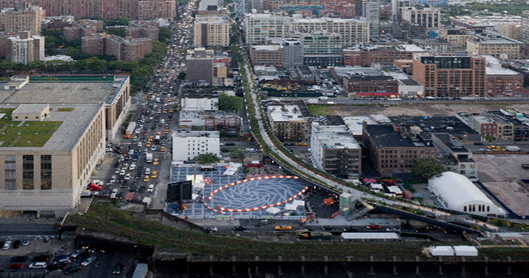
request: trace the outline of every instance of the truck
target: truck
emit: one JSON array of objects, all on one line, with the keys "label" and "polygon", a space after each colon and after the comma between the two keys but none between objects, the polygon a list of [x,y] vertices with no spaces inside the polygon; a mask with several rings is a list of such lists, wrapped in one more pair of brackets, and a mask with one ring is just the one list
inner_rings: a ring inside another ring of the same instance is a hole
[{"label": "truck", "polygon": [[135,128],[136,128],[136,122],[130,122],[127,128],[125,133],[125,137],[123,138],[127,139],[130,138],[131,134],[133,133]]},{"label": "truck", "polygon": [[517,146],[506,146],[506,150],[510,152],[517,152],[521,150],[521,148]]},{"label": "truck", "polygon": [[312,239],[317,240],[319,239],[324,240],[328,240],[332,239],[332,235],[330,232],[326,232],[310,231],[305,229],[305,230],[298,231],[298,235],[299,239]]},{"label": "truck", "polygon": [[148,163],[152,163],[153,161],[153,153],[147,153],[146,156],[146,162]]}]

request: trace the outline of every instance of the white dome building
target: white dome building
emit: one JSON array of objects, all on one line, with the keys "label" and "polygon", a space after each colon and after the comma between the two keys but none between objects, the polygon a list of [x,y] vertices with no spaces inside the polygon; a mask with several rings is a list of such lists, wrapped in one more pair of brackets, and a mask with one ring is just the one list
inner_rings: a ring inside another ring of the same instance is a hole
[{"label": "white dome building", "polygon": [[487,215],[504,215],[506,214],[504,210],[496,205],[465,176],[452,172],[445,172],[439,177],[431,178],[428,183],[429,190],[435,194],[440,202],[448,209],[474,214],[486,216]]}]

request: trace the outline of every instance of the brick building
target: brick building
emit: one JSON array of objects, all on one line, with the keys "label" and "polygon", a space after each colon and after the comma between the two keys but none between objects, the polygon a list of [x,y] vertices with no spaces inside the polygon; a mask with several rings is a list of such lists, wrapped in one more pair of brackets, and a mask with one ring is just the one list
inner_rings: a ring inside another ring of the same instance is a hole
[{"label": "brick building", "polygon": [[[26,0],[27,3],[40,6],[45,11],[47,16],[57,16],[70,15],[76,18],[99,18],[107,20],[111,20],[120,18],[139,19],[147,20],[161,18],[174,18],[176,15],[176,0]],[[12,8],[18,0],[2,0],[0,3],[0,9],[8,8]]]},{"label": "brick building", "polygon": [[15,2],[12,6],[8,7],[2,7],[4,8],[1,13],[1,20],[5,31],[9,33],[17,33],[21,31],[25,31],[29,30],[32,34],[37,36],[41,34],[41,19],[44,17],[45,13],[41,7],[32,5],[28,3],[22,2]]},{"label": "brick building", "polygon": [[435,159],[437,151],[430,138],[426,136],[423,137],[420,133],[407,136],[400,133],[399,130],[392,125],[363,125],[363,141],[364,147],[367,152],[371,162],[377,170],[381,176],[390,176],[396,173],[406,173],[411,172],[412,167],[420,160]]},{"label": "brick building", "polygon": [[486,90],[486,61],[484,57],[461,56],[425,56],[417,55],[412,61],[414,79],[424,86],[424,97],[484,97]]},{"label": "brick building", "polygon": [[271,128],[273,132],[279,140],[286,141],[304,141],[306,137],[307,120],[303,117],[301,111],[297,105],[272,105],[268,107],[268,116]]},{"label": "brick building", "polygon": [[500,64],[499,60],[491,56],[486,56],[487,61],[486,74],[487,90],[486,95],[489,97],[508,97],[517,96],[522,93],[524,89],[523,86],[523,75],[513,70],[505,68]]},{"label": "brick building", "polygon": [[359,72],[355,72],[344,76],[343,81],[343,87],[345,91],[349,97],[385,97],[398,96],[398,81],[390,76],[379,74],[381,75],[366,75]]},{"label": "brick building", "polygon": [[393,65],[395,60],[404,59],[411,59],[414,53],[423,53],[426,51],[421,48],[411,45],[388,46],[386,45],[361,45],[346,49],[341,52],[344,58],[344,66],[371,66],[372,63],[377,63],[383,65]]},{"label": "brick building", "polygon": [[250,47],[250,52],[252,64],[255,66],[262,65],[268,66],[283,67],[283,49],[281,45],[255,45]]},{"label": "brick building", "polygon": [[144,57],[152,52],[152,41],[146,38],[136,39],[125,39],[118,36],[110,35],[104,33],[102,34],[98,34],[88,37],[83,37],[81,46],[82,52],[92,55],[111,55],[115,56],[117,60],[130,61],[137,61],[143,59]]}]

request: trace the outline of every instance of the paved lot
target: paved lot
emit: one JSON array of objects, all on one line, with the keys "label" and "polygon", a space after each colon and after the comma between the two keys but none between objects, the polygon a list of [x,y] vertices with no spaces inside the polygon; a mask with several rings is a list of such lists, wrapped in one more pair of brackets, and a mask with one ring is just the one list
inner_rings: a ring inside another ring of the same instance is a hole
[{"label": "paved lot", "polygon": [[487,155],[474,155],[473,158],[478,164],[478,176],[481,182],[514,212],[520,215],[529,215],[529,190],[518,183],[518,180],[529,178],[529,171],[520,166],[529,162],[529,156],[525,155]]}]

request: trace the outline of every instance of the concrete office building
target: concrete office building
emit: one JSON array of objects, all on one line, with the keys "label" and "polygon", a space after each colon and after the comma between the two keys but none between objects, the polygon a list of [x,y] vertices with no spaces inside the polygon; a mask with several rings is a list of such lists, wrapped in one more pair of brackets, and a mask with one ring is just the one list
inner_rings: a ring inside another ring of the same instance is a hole
[{"label": "concrete office building", "polygon": [[467,48],[467,42],[468,40],[473,38],[475,34],[465,31],[467,30],[461,29],[441,29],[439,32],[439,38],[440,38],[452,44],[459,46],[459,49],[464,50],[468,49]]},{"label": "concrete office building", "polygon": [[422,26],[429,30],[436,29],[441,27],[441,11],[440,7],[433,7],[418,5],[414,7],[403,8],[401,9],[402,15],[402,21],[410,24],[415,25]]},{"label": "concrete office building", "polygon": [[473,153],[465,147],[462,141],[450,134],[446,133],[436,133],[432,135],[432,140],[438,149],[438,158],[445,165],[446,170],[463,175],[469,178],[477,178],[477,163],[472,159]]},{"label": "concrete office building", "polygon": [[50,103],[75,104],[81,103],[86,104],[103,104],[105,111],[105,122],[104,126],[106,130],[105,136],[108,141],[112,141],[119,136],[120,127],[125,119],[131,104],[130,91],[130,80],[129,76],[100,76],[84,77],[88,80],[83,82],[77,81],[73,81],[70,79],[76,80],[75,77],[70,77],[56,76],[60,81],[39,81],[39,78],[32,80],[28,77],[15,77],[9,82],[4,87],[5,92],[0,91],[0,94],[5,94],[2,103],[7,104],[14,105],[22,103],[27,104],[46,104]]},{"label": "concrete office building", "polygon": [[296,105],[272,105],[268,107],[267,113],[271,129],[278,139],[284,141],[296,141],[300,142],[306,140],[307,126],[307,120],[303,116],[298,106]]},{"label": "concrete office building", "polygon": [[41,21],[44,17],[45,13],[41,7],[37,6],[33,6],[30,4],[22,1],[14,3],[11,7],[3,9],[0,15],[0,18],[5,31],[9,33],[17,33],[23,31],[31,31],[31,33],[37,36],[41,34]]},{"label": "concrete office building", "polygon": [[319,31],[323,31],[340,34],[342,41],[343,47],[349,47],[361,43],[368,43],[370,38],[369,24],[370,23],[364,20],[352,19],[344,19],[324,17],[322,18],[293,18],[291,22],[291,29],[293,32],[312,33]]},{"label": "concrete office building", "polygon": [[300,40],[291,38],[287,38],[282,41],[283,51],[283,67],[287,68],[292,68],[298,66],[303,65],[303,44]]},{"label": "concrete office building", "polygon": [[380,0],[362,0],[362,16],[366,18],[370,25],[370,37],[378,37],[380,34],[380,4],[381,6]]},{"label": "concrete office building", "polygon": [[411,59],[415,53],[423,53],[427,52],[423,49],[414,45],[399,45],[395,46],[387,45],[360,45],[342,50],[342,54],[344,58],[344,66],[370,66],[374,63],[382,65],[393,65],[395,60],[406,59]]},{"label": "concrete office building", "polygon": [[196,16],[194,27],[194,47],[229,47],[230,39],[230,24],[226,16]]},{"label": "concrete office building", "polygon": [[173,140],[173,154],[172,158],[173,162],[182,162],[192,160],[197,156],[201,154],[205,154],[209,153],[214,154],[219,157],[220,155],[220,135],[218,131],[184,131],[180,132],[173,132],[172,136]]},{"label": "concrete office building", "polygon": [[5,43],[5,49],[6,59],[12,62],[19,63],[28,64],[34,61],[42,60],[45,56],[45,38],[41,36],[31,36],[31,31],[21,31],[18,36],[12,37],[8,37]]},{"label": "concrete office building", "polygon": [[416,55],[412,61],[413,71],[413,78],[424,86],[424,97],[484,97],[486,90],[486,61],[484,57],[461,56],[426,56]]},{"label": "concrete office building", "polygon": [[472,38],[467,41],[467,48],[466,50],[470,53],[477,55],[489,55],[493,56],[497,58],[508,59],[516,59],[520,58],[521,48],[523,44],[522,42],[518,41],[502,36],[497,33],[489,32],[484,32],[486,33],[477,34]]},{"label": "concrete office building", "polygon": [[348,131],[346,126],[342,125],[334,126],[324,126],[314,121],[312,125],[310,146],[312,159],[316,167],[324,171],[343,177],[350,179],[358,179],[361,175],[361,161],[362,155],[360,146]]}]

